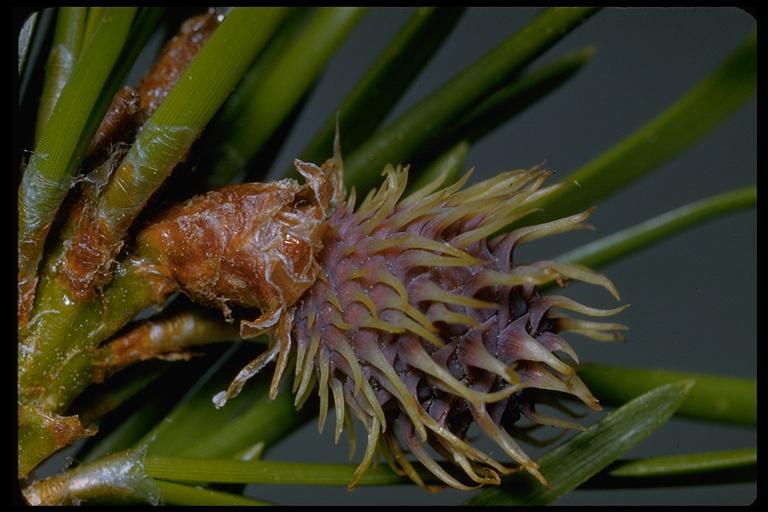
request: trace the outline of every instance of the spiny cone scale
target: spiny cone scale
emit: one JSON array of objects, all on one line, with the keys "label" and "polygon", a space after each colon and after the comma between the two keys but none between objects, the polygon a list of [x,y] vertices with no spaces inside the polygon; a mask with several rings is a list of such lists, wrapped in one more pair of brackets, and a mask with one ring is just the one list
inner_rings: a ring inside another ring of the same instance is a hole
[{"label": "spiny cone scale", "polygon": [[[366,450],[350,484],[352,488],[381,453],[395,471],[427,486],[404,453],[408,452],[446,485],[463,490],[499,482],[502,476],[524,468],[546,485],[546,479],[509,433],[522,415],[535,424],[580,429],[576,424],[536,412],[535,404],[565,392],[597,411],[600,405],[566,361],[578,356],[559,333],[570,330],[599,340],[620,339],[624,325],[581,320],[553,310],[566,310],[593,317],[613,316],[627,306],[606,310],[592,308],[559,295],[540,295],[536,287],[569,278],[604,287],[619,301],[618,293],[610,280],[584,267],[550,261],[516,263],[514,252],[520,244],[546,236],[583,228],[591,210],[544,224],[525,227],[494,237],[503,227],[533,211],[529,203],[558,187],[540,188],[550,173],[538,168],[505,172],[467,188],[468,175],[442,190],[439,180],[403,199],[408,169],[385,167],[385,182],[356,208],[355,190],[346,197],[343,186],[343,166],[337,143],[335,156],[321,167],[296,160],[296,166],[307,182],[301,186],[291,179],[272,184],[234,185],[193,199],[169,212],[139,237],[191,298],[220,307],[229,315],[228,302],[262,311],[255,321],[241,321],[242,337],[270,334],[270,348],[240,371],[227,390],[213,397],[217,408],[239,393],[247,380],[276,359],[270,394],[274,398],[289,362],[294,362],[293,390],[298,408],[318,389],[321,431],[333,399],[336,442],[354,415],[368,432]],[[465,436],[472,423],[497,444],[518,467],[510,468],[465,441]],[[450,473],[432,457],[428,446],[458,468]],[[195,236],[207,239],[205,252]]]}]

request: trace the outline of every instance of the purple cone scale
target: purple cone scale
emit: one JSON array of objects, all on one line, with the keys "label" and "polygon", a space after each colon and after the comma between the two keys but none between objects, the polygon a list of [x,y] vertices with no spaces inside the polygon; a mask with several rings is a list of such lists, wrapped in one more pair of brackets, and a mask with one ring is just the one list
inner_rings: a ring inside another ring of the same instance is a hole
[{"label": "purple cone scale", "polygon": [[[269,349],[240,372],[228,390],[213,398],[218,407],[240,391],[245,381],[274,359],[278,360],[271,391],[274,397],[280,382],[293,365],[293,391],[299,407],[315,392],[319,397],[321,430],[332,407],[337,442],[343,430],[357,419],[367,431],[367,445],[350,487],[382,456],[396,472],[425,485],[413,463],[415,458],[439,480],[459,490],[499,483],[502,476],[524,468],[545,484],[546,478],[513,438],[514,424],[523,417],[536,424],[579,429],[579,425],[538,413],[535,404],[570,393],[593,410],[601,407],[570,366],[579,359],[561,334],[568,330],[600,340],[621,339],[622,324],[589,321],[568,315],[562,311],[603,318],[621,312],[625,307],[607,310],[591,308],[560,295],[541,295],[536,287],[569,279],[602,286],[618,300],[617,290],[607,278],[584,267],[551,261],[517,262],[514,249],[528,241],[589,226],[584,223],[591,211],[543,224],[525,227],[496,236],[503,227],[533,211],[529,204],[558,186],[541,187],[551,173],[541,169],[513,170],[467,188],[468,174],[458,182],[441,189],[440,179],[406,197],[407,169],[386,166],[384,183],[357,206],[354,190],[346,197],[341,186],[342,162],[337,150],[336,157],[320,167],[297,161],[297,167],[316,191],[322,188],[318,183],[331,183],[335,190],[327,208],[326,226],[315,255],[315,281],[294,304],[285,304],[279,320],[262,331],[248,330],[249,336],[268,331],[273,341]],[[503,462],[474,447],[465,437],[472,424],[501,448],[507,460]],[[457,466],[454,471],[437,462],[437,457]]]}]

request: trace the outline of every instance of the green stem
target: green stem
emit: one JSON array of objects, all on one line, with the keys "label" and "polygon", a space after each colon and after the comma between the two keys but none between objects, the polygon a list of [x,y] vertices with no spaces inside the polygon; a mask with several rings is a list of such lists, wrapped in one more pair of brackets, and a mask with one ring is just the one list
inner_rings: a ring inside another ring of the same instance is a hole
[{"label": "green stem", "polygon": [[685,474],[691,474],[747,467],[756,465],[757,455],[755,448],[744,448],[746,449],[657,457],[620,462],[608,469],[608,474],[618,477],[644,477],[671,476]]},{"label": "green stem", "polygon": [[696,384],[685,401],[676,414],[683,417],[754,427],[757,421],[757,412],[756,381],[752,379],[731,378],[695,373],[658,370],[638,369],[591,364],[581,366],[578,371],[579,375],[601,403],[609,405],[620,405],[657,386],[682,379],[694,379]]},{"label": "green stem", "polygon": [[146,123],[133,145],[101,195],[95,207],[94,220],[104,225],[104,247],[116,246],[124,237],[127,231],[146,203],[175,167],[187,154],[192,144],[235,86],[286,12],[286,8],[234,8],[189,65],[158,109]]},{"label": "green stem", "polygon": [[269,73],[284,52],[300,34],[311,14],[311,8],[296,7],[290,10],[275,31],[252,65],[242,78],[233,92],[228,98],[207,129],[207,132],[215,131],[214,137],[216,144],[220,143],[220,139],[237,121],[242,112],[244,107],[250,100],[249,93],[259,87],[258,82]]},{"label": "green stem", "polygon": [[60,475],[34,482],[23,490],[24,495],[30,505],[71,505],[86,501],[112,501],[142,502],[159,505],[162,495],[153,479],[148,476],[145,469],[145,450],[130,450],[109,456],[95,462],[79,466]]},{"label": "green stem", "polygon": [[89,7],[88,9],[84,35],[84,39],[86,43],[90,42],[90,38],[91,38],[98,24],[105,13],[107,8],[103,7]]},{"label": "green stem", "polygon": [[751,481],[755,481],[756,473],[757,454],[755,448],[655,457],[615,462],[581,488],[619,488],[706,485]]},{"label": "green stem", "polygon": [[[140,310],[154,304],[160,304],[175,287],[163,279],[154,267],[138,259],[130,259],[117,265],[118,276],[112,286],[106,288],[102,297],[77,304],[67,295],[67,290],[57,278],[57,264],[65,252],[61,242],[44,266],[33,320],[23,334],[20,346],[19,381],[20,394],[28,399],[45,402],[41,397],[51,382],[51,374],[62,370],[61,365],[72,363],[76,370],[82,362],[74,353],[79,350],[87,352],[105,338],[110,336]],[[130,34],[130,41],[123,49],[120,56],[130,63],[140,50],[159,19],[161,9],[147,8],[141,10],[134,20]],[[97,100],[87,124],[95,130],[97,124],[92,121],[100,118],[99,109],[107,107],[108,101],[130,65],[121,60],[113,68]],[[90,139],[90,135],[81,139],[75,152],[77,159],[82,155]],[[67,406],[73,397],[69,396],[52,410],[59,412]],[[79,382],[90,374],[89,370],[78,375]],[[106,23],[109,16],[105,16],[101,23]]]},{"label": "green stem", "polygon": [[[95,348],[100,342],[112,335],[137,314],[149,306],[162,304],[169,293],[175,290],[175,285],[164,280],[153,267],[140,260],[129,260],[118,264],[113,282],[104,290],[102,295],[82,303],[76,303],[68,297],[60,281],[52,277],[44,279],[38,295],[38,312],[30,323],[30,333],[19,345],[19,393],[22,400],[34,401],[50,411],[60,413],[66,410],[72,401],[77,396],[91,383]],[[50,274],[55,274],[55,269],[50,266],[45,271]]]},{"label": "green stem", "polygon": [[558,261],[578,263],[593,268],[601,267],[653,245],[686,229],[697,225],[707,220],[742,209],[755,206],[756,200],[756,186],[751,186],[703,199],[675,209],[631,227],[585,245],[555,258]]},{"label": "green stem", "polygon": [[551,8],[546,10],[520,31],[491,52],[460,73],[447,83],[389,125],[383,128],[345,160],[345,179],[348,186],[354,186],[364,195],[376,183],[385,164],[407,163],[418,149],[433,143],[443,131],[454,124],[483,98],[492,93],[534,59],[553,45],[596,11],[592,8]]},{"label": "green stem", "polygon": [[160,492],[162,503],[166,505],[187,506],[268,506],[274,504],[267,502],[253,499],[230,493],[164,481],[155,481],[156,485]]},{"label": "green stem", "polygon": [[259,151],[307,92],[323,70],[326,64],[365,12],[365,8],[351,7],[335,7],[331,8],[318,8],[301,32],[284,44],[274,45],[265,54],[243,80],[230,101],[237,104],[238,114],[224,127],[221,144],[217,150],[209,180],[209,187],[216,188],[233,180],[238,172],[243,170],[249,160]]},{"label": "green stem", "polygon": [[[418,8],[403,28],[380,55],[374,64],[363,76],[314,136],[301,155],[302,160],[319,163],[325,161],[330,153],[336,129],[337,111],[343,150],[350,153],[366,140],[376,129],[451,32],[463,13],[463,9],[436,7]],[[297,177],[295,169],[291,168],[287,175]]]},{"label": "green stem", "polygon": [[[92,381],[94,349],[100,341],[112,335],[138,313],[150,306],[162,304],[175,287],[162,280],[156,270],[139,260],[129,260],[118,265],[113,283],[104,290],[102,295],[84,303],[75,303],[68,297],[59,280],[50,277],[55,271],[55,266],[47,265],[38,297],[39,310],[30,323],[29,334],[18,344],[18,396],[20,405],[43,416],[61,415],[72,402]],[[27,471],[62,446],[60,433],[51,427],[32,436],[19,437],[19,466]],[[34,424],[40,421],[29,421]]]},{"label": "green stem", "polygon": [[52,46],[46,66],[46,74],[39,106],[34,141],[36,146],[40,140],[41,134],[49,119],[64,86],[71,75],[75,63],[81,51],[87,8],[83,7],[60,7],[58,10],[57,19]]},{"label": "green stem", "polygon": [[497,91],[474,108],[454,127],[449,128],[438,143],[441,147],[456,140],[466,139],[472,144],[502,124],[520,113],[564,84],[578,73],[594,56],[596,49],[590,46],[565,55],[550,63],[536,68],[514,80],[508,85]]},{"label": "green stem", "polygon": [[52,413],[34,405],[18,403],[18,442],[17,447],[18,461],[17,472],[20,479],[25,478],[32,469],[46,457],[80,438],[93,435],[95,431],[91,429],[85,429],[76,416],[67,417]]},{"label": "green stem", "polygon": [[[166,457],[148,456],[145,465],[148,474],[155,478],[191,482],[302,485],[343,486],[351,482],[356,466],[349,464],[326,464],[272,461],[262,461],[248,462],[226,459],[209,459],[178,457]],[[408,478],[395,474],[387,466],[378,466],[367,471],[357,484],[362,486],[400,484],[412,483]]]},{"label": "green stem", "polygon": [[529,205],[545,209],[525,218],[525,224],[544,222],[576,213],[596,203],[600,199],[638,179],[699,140],[717,126],[752,96],[756,85],[756,36],[754,32],[711,74],[668,109],[617,144],[567,177],[562,188]]},{"label": "green stem", "polygon": [[[70,349],[84,346],[86,352],[114,333],[143,308],[163,302],[168,294],[176,288],[165,280],[152,265],[137,259],[129,259],[116,265],[118,276],[101,297],[77,304],[67,295],[67,289],[58,279],[57,266],[65,253],[63,242],[59,240],[56,251],[50,255],[43,268],[33,321],[23,333],[19,375],[27,373],[27,366],[37,366],[44,372],[57,371],[59,366],[73,355]],[[162,9],[144,8],[137,15],[131,28],[130,40],[121,53],[121,60],[113,68],[91,114],[84,132],[91,133],[90,128],[95,130],[101,115],[106,108],[119,83],[159,20]],[[79,160],[90,140],[90,135],[81,139],[75,152]],[[71,226],[65,228],[59,238],[64,239],[71,232]],[[20,382],[21,393],[26,395],[25,385]],[[38,379],[37,369],[29,373]],[[103,313],[104,325],[99,325]],[[67,398],[64,408],[70,402]]]},{"label": "green stem", "polygon": [[[54,110],[26,167],[18,193],[19,231],[18,235],[19,285],[19,299],[22,310],[30,306],[36,283],[38,266],[41,259],[44,243],[54,218],[70,187],[72,178],[81,162],[75,157],[81,138],[90,138],[90,134],[84,131],[95,103],[126,40],[136,8],[109,8],[94,31],[91,44],[86,45],[58,99]],[[22,314],[22,325],[26,314]]]},{"label": "green stem", "polygon": [[[159,22],[163,10],[159,8],[141,8],[133,19],[127,39],[118,58],[99,93],[86,120],[81,136],[72,153],[72,162],[81,163],[91,139],[97,128],[117,89],[124,79],[134,61]],[[32,296],[35,292],[35,280],[21,278],[23,267],[20,271],[19,288],[20,292],[19,317],[20,330],[22,335],[26,336],[26,318],[28,314],[28,310],[32,305]],[[62,230],[68,233],[72,226],[67,226]],[[20,265],[24,261],[20,253]],[[55,184],[51,180],[46,186]],[[37,265],[32,269],[37,273]],[[63,183],[57,186],[62,186],[67,183]],[[98,44],[98,38],[94,44]]]},{"label": "green stem", "polygon": [[[80,161],[90,156],[87,151],[95,134],[114,98],[116,92],[124,85],[125,79],[140,53],[160,22],[164,9],[159,7],[142,7],[138,11],[133,21],[127,41],[95,104],[83,133],[89,135],[81,138],[75,153],[76,158]],[[89,22],[94,10],[103,10],[104,8],[94,8],[89,8]],[[90,36],[86,33],[85,37],[86,42]],[[95,15],[96,20],[102,15]]]}]

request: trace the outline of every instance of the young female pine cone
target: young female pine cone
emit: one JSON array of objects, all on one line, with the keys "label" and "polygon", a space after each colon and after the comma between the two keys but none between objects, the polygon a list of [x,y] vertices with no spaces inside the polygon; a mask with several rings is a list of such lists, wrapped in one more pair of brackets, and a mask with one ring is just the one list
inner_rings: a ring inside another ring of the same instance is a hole
[{"label": "young female pine cone", "polygon": [[[404,198],[408,170],[386,166],[384,183],[355,208],[355,190],[345,199],[339,152],[321,168],[296,160],[296,166],[308,182],[302,186],[289,179],[272,185],[251,184],[226,187],[173,210],[143,234],[186,292],[196,300],[226,308],[226,302],[261,309],[258,319],[240,323],[243,337],[271,334],[271,347],[241,371],[227,390],[213,398],[217,408],[239,392],[245,381],[277,357],[271,392],[273,398],[290,360],[295,362],[294,392],[299,406],[318,388],[321,430],[325,422],[331,396],[335,407],[336,441],[353,413],[368,431],[367,449],[350,485],[355,485],[380,450],[394,470],[423,485],[423,481],[403,453],[408,451],[439,479],[454,488],[471,489],[437,463],[426,445],[460,468],[467,479],[479,484],[499,484],[500,476],[514,471],[464,440],[472,422],[503,449],[510,458],[545,484],[545,478],[509,433],[521,415],[538,424],[573,427],[572,423],[536,413],[535,400],[560,393],[572,394],[594,410],[601,407],[559,352],[577,361],[577,355],[559,333],[570,330],[598,339],[620,339],[621,324],[591,322],[553,312],[557,308],[596,317],[610,316],[625,309],[599,310],[558,295],[540,295],[535,287],[567,278],[603,286],[618,300],[618,293],[609,279],[583,267],[548,261],[526,264],[515,262],[514,251],[519,244],[545,236],[581,228],[590,211],[493,237],[501,228],[533,211],[527,205],[552,189],[539,189],[550,173],[539,169],[509,171],[464,189],[468,176],[441,191],[439,181]],[[196,258],[183,245],[200,247],[195,237],[207,240],[205,253]]]}]

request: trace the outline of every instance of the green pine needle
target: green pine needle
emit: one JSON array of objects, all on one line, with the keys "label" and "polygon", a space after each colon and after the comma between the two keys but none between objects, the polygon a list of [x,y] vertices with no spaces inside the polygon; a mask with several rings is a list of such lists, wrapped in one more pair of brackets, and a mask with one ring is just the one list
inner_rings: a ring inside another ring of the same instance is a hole
[{"label": "green pine needle", "polygon": [[466,504],[475,505],[543,505],[551,503],[582,484],[647,437],[667,421],[684,401],[695,382],[688,380],[658,387],[635,399],[608,415],[598,423],[546,454],[539,460],[540,470],[549,483],[547,488],[526,473],[518,473],[505,480],[500,487],[486,488],[470,499]]},{"label": "green pine needle", "polygon": [[700,140],[744,104],[754,93],[756,85],[756,36],[754,32],[714,71],[669,108],[614,146],[566,177],[563,187],[530,204],[544,211],[525,217],[525,224],[544,222],[577,213],[595,204],[601,199],[619,190],[648,173]]}]

